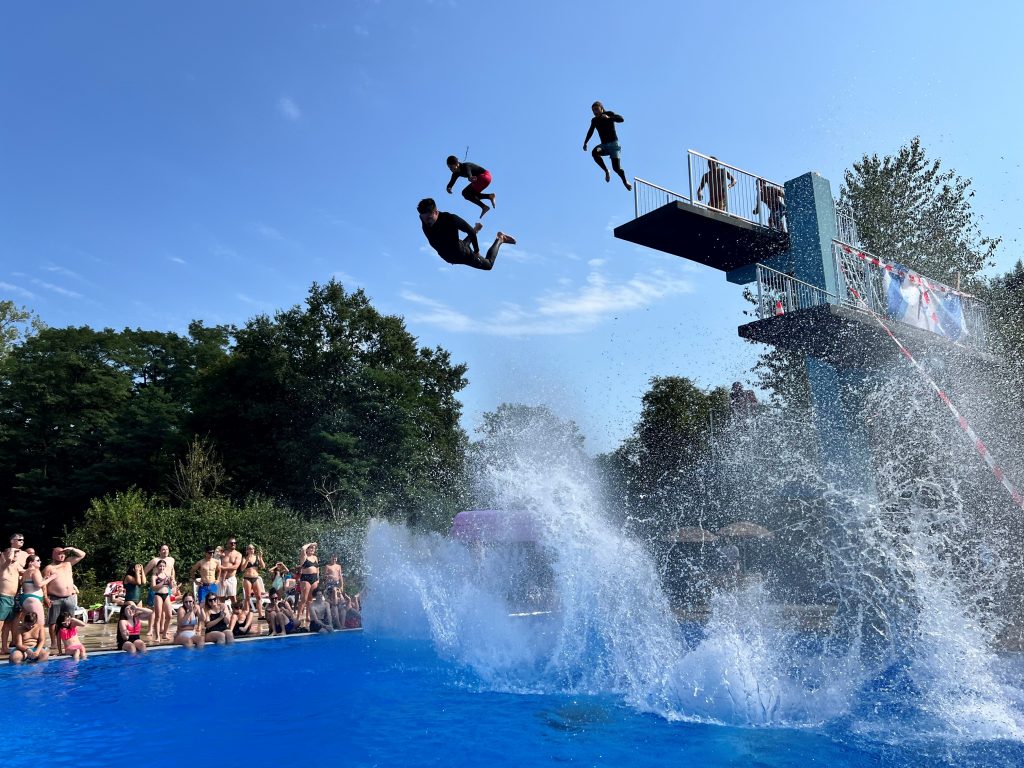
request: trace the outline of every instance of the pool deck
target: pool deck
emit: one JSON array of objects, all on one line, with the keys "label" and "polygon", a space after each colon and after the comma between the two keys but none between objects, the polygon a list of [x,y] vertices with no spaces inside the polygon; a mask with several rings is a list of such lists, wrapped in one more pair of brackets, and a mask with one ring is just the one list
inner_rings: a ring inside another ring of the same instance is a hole
[{"label": "pool deck", "polygon": [[[79,629],[79,635],[90,657],[122,652],[116,648],[116,635],[117,621],[115,619],[108,623],[91,623]],[[254,624],[259,627],[260,635],[241,638],[236,638],[234,642],[251,642],[265,640],[280,640],[290,638],[317,636],[317,633],[301,632],[285,635],[272,636],[267,633],[268,625],[262,620]],[[147,643],[147,651],[159,651],[184,647],[170,642]],[[53,655],[49,661],[71,660],[69,655]],[[7,652],[0,654],[0,666],[6,666],[9,657]],[[335,632],[361,632],[361,629],[342,629]],[[172,626],[176,627],[176,621],[172,621]]]}]

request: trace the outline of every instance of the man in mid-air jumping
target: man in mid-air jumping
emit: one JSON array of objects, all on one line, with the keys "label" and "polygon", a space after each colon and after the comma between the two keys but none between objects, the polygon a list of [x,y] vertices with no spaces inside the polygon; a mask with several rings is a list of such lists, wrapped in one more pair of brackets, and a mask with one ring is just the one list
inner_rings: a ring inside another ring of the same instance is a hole
[{"label": "man in mid-air jumping", "polygon": [[462,191],[463,197],[481,208],[480,219],[491,209],[482,200],[489,200],[492,208],[495,207],[496,194],[482,192],[491,184],[492,176],[488,170],[474,163],[468,162],[460,162],[456,156],[452,155],[447,158],[446,163],[452,175],[446,189],[449,194],[459,177],[466,177],[470,182]]},{"label": "man in mid-air jumping", "polygon": [[595,130],[598,132],[601,143],[594,148],[592,154],[595,161],[604,172],[606,182],[610,181],[610,174],[602,156],[610,156],[612,164],[612,168],[621,179],[627,190],[632,188],[620,163],[620,155],[621,149],[616,132],[615,123],[620,123],[625,120],[619,115],[610,111],[606,111],[601,102],[597,101],[592,105],[593,117],[583,145],[583,150],[587,151],[587,146]]},{"label": "man in mid-air jumping", "polygon": [[[455,265],[460,264],[483,270],[492,270],[500,245],[506,243],[514,246],[516,239],[499,231],[485,258],[481,255],[476,233],[483,227],[479,222],[472,227],[463,218],[451,213],[438,211],[435,201],[429,197],[420,201],[417,207],[423,231],[429,243],[445,262]],[[460,239],[460,232],[465,233],[466,237]]]}]

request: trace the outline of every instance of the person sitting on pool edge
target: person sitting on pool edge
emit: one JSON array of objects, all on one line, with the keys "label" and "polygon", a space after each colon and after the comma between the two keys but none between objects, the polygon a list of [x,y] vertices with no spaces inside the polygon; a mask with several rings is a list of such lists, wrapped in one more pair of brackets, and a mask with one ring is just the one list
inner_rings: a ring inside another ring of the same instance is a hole
[{"label": "person sitting on pool edge", "polygon": [[312,632],[325,633],[329,633],[333,631],[333,627],[329,603],[325,599],[322,590],[317,589],[313,591],[313,599],[310,605],[310,617],[309,630]]},{"label": "person sitting on pool edge", "polygon": [[200,612],[200,626],[204,642],[211,642],[220,645],[227,645],[232,643],[234,638],[229,629],[229,617],[224,599],[216,595],[210,594],[206,598]]},{"label": "person sitting on pool edge", "polygon": [[289,603],[281,599],[276,589],[272,588],[269,593],[271,602],[267,608],[266,612],[270,635],[282,635],[291,634],[296,631],[295,615]]},{"label": "person sitting on pool edge", "polygon": [[30,611],[23,611],[21,620],[15,625],[14,648],[10,654],[9,660],[11,664],[17,664],[26,663],[31,664],[45,662],[49,657],[49,652],[46,646],[46,633],[37,613]]},{"label": "person sitting on pool edge", "polygon": [[131,601],[126,601],[122,607],[120,616],[117,626],[116,647],[130,654],[144,653],[148,650],[145,642],[141,639],[142,625],[142,618],[146,616],[152,616],[153,611],[147,608],[140,607]]},{"label": "person sitting on pool edge", "polygon": [[229,623],[231,633],[234,638],[257,636],[259,633],[258,625],[255,625],[255,614],[250,608],[248,601],[242,600],[235,606],[234,611]]},{"label": "person sitting on pool edge", "polygon": [[57,623],[59,636],[63,645],[64,653],[72,657],[76,662],[87,658],[87,651],[77,632],[79,627],[86,627],[86,622],[76,618],[70,612],[64,611],[58,617]]},{"label": "person sitting on pool edge", "polygon": [[204,644],[202,634],[198,632],[199,616],[199,606],[194,595],[184,595],[181,604],[177,611],[177,622],[174,643],[189,648],[203,648]]}]

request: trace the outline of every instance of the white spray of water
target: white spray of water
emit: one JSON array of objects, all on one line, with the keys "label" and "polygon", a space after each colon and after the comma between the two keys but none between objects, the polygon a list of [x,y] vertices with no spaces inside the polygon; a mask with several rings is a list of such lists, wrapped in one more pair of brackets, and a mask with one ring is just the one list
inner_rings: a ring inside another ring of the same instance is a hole
[{"label": "white spray of water", "polygon": [[[849,610],[838,619],[849,623],[842,642],[823,642],[797,630],[761,586],[719,591],[711,600],[710,615],[698,639],[688,643],[663,593],[655,564],[642,546],[610,524],[592,479],[574,462],[527,444],[514,446],[505,460],[485,473],[494,508],[528,510],[537,521],[551,561],[557,608],[549,617],[510,617],[507,596],[528,592],[530,584],[509,584],[500,553],[478,553],[442,536],[417,534],[382,521],[371,525],[365,549],[372,607],[365,612],[368,630],[429,639],[443,656],[472,669],[487,688],[509,692],[616,693],[633,707],[672,719],[747,725],[814,726],[848,715],[861,719],[860,730],[896,729],[881,716],[870,722],[872,682],[895,659],[903,660],[918,691],[912,705],[936,732],[972,738],[1022,738],[1019,691],[998,680],[986,644],[990,637],[974,616],[966,616],[958,586],[935,545],[934,524],[923,510],[898,523],[866,504],[846,504],[831,558],[831,576]],[[888,647],[880,661],[865,662],[861,645],[879,640]]]}]

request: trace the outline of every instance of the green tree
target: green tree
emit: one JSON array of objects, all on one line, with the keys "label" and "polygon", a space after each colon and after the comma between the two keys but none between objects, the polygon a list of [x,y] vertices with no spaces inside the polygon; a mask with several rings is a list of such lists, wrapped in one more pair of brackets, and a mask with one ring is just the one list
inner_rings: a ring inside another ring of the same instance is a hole
[{"label": "green tree", "polygon": [[941,161],[928,158],[919,138],[915,137],[892,156],[865,155],[845,173],[839,201],[850,206],[861,239],[867,250],[884,259],[906,265],[927,276],[951,285],[974,279],[983,268],[992,264],[1000,239],[981,234],[980,217],[973,209],[971,201],[974,195],[971,179],[959,176],[953,169],[942,170]]},{"label": "green tree", "polygon": [[342,517],[390,516],[407,517],[448,505],[461,481],[465,437],[459,426],[460,406],[455,395],[466,385],[464,365],[454,365],[444,349],[419,348],[399,317],[381,315],[360,290],[349,294],[336,280],[324,285],[312,285],[304,305],[252,319],[236,332],[231,355],[209,370],[192,424],[195,433],[209,433],[219,448],[235,495],[255,490],[317,515],[326,507]]},{"label": "green tree", "polygon": [[210,338],[185,338],[171,333],[83,328],[44,329],[15,347],[0,362],[0,506],[8,508],[12,517],[47,542],[82,515],[93,498],[135,485],[147,491],[163,490],[175,456],[189,439],[183,427],[194,406],[192,395],[201,359],[212,355]]},{"label": "green tree", "polygon": [[656,536],[687,521],[713,493],[714,476],[712,451],[716,435],[720,435],[731,419],[729,393],[723,386],[705,392],[684,376],[652,377],[649,390],[644,394],[640,418],[631,435],[609,458],[602,458],[600,465],[606,480],[619,484],[617,491],[629,513],[631,529],[648,537]]},{"label": "green tree", "polygon": [[11,349],[26,338],[41,330],[45,326],[33,312],[24,307],[18,307],[12,300],[0,300],[0,361],[11,351]]}]

